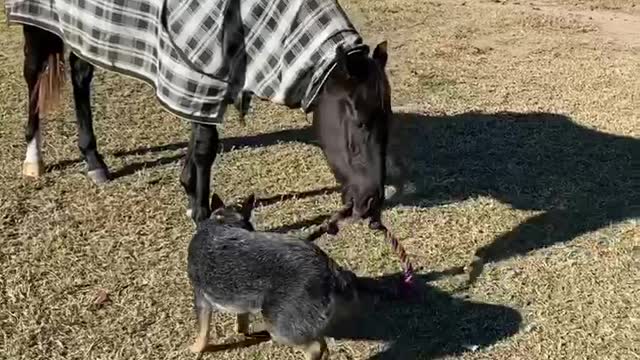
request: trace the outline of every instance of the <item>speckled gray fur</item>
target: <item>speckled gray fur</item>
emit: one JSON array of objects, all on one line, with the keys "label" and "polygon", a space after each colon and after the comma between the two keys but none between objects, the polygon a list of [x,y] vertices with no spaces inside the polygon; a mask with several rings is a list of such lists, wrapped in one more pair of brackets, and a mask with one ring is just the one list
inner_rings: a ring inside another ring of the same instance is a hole
[{"label": "speckled gray fur", "polygon": [[250,222],[251,208],[246,202],[244,207],[223,205],[216,199],[211,217],[200,224],[188,247],[188,274],[194,290],[196,311],[203,306],[209,306],[215,310],[239,314],[246,313],[262,313],[272,339],[288,345],[304,345],[323,337],[323,333],[342,304],[354,305],[358,297],[355,284],[356,278],[354,274],[341,268],[316,245],[293,236],[278,233],[256,232]]}]

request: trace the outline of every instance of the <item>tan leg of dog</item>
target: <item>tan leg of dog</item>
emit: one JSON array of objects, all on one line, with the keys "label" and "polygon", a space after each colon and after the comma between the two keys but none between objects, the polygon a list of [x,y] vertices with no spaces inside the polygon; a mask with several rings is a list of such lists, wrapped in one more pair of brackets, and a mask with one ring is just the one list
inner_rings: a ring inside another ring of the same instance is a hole
[{"label": "tan leg of dog", "polygon": [[329,360],[328,348],[326,342],[324,338],[319,339],[311,342],[304,347],[305,352],[307,360]]},{"label": "tan leg of dog", "polygon": [[244,314],[237,314],[236,331],[237,333],[242,335],[246,338],[259,338],[270,337],[267,323],[263,321],[258,321],[250,323],[248,312]]},{"label": "tan leg of dog", "polygon": [[190,350],[197,353],[202,352],[206,347],[209,341],[209,332],[212,309],[208,304],[203,306],[199,306],[197,310],[197,319],[199,330],[197,337],[193,345],[189,347]]},{"label": "tan leg of dog", "polygon": [[249,315],[248,313],[244,313],[242,314],[237,314],[236,319],[236,332],[240,334],[247,335],[249,334]]},{"label": "tan leg of dog", "polygon": [[269,332],[269,328],[266,322],[262,321],[257,321],[253,323],[250,328],[251,332],[252,333]]}]

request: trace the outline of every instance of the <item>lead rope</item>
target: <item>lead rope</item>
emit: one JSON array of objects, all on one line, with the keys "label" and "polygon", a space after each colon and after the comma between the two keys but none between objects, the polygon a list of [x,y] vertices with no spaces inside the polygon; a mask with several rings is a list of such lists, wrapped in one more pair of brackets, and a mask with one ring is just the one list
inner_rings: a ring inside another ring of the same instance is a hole
[{"label": "lead rope", "polygon": [[321,236],[326,233],[331,235],[335,235],[339,232],[338,223],[339,222],[351,216],[352,211],[350,206],[343,208],[337,212],[328,219],[323,222],[317,229],[310,233],[307,237],[307,241],[313,241]]},{"label": "lead rope", "polygon": [[388,229],[385,225],[380,222],[377,222],[372,225],[372,228],[378,230],[383,231],[385,235],[385,239],[391,246],[393,250],[399,258],[402,265],[403,271],[403,282],[405,285],[412,286],[413,284],[413,275],[414,273],[413,266],[404,248],[395,236]]},{"label": "lead rope", "polygon": [[[385,233],[385,239],[391,246],[393,250],[400,260],[403,268],[403,288],[408,291],[413,285],[413,277],[414,273],[413,266],[404,248],[395,236],[390,232],[386,226],[379,221],[375,221],[370,224],[370,228],[374,230],[379,230]],[[351,207],[345,207],[333,215],[323,223],[306,237],[307,241],[313,241],[326,233],[333,235],[337,234],[339,230],[337,223],[351,215]]]}]

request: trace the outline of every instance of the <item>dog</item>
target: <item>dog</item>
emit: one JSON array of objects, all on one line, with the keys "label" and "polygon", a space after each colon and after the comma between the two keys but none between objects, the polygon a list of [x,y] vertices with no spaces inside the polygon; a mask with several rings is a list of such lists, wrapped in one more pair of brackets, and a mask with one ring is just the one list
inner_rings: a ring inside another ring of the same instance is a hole
[{"label": "dog", "polygon": [[356,311],[359,303],[357,276],[352,272],[342,268],[320,248],[312,242],[287,234],[256,231],[250,220],[254,206],[255,198],[252,194],[244,202],[226,206],[215,192],[211,201],[212,216],[200,223],[189,244],[187,264],[188,277],[194,292],[194,305],[199,330],[195,341],[189,350],[198,353],[204,351],[209,341],[210,320],[212,312],[217,311],[236,314],[236,332],[245,335],[251,334],[249,320],[250,314],[262,314],[264,322],[253,327],[254,332],[267,331],[274,341],[303,350],[308,360],[328,359],[328,350],[325,338],[327,330],[336,319]]}]

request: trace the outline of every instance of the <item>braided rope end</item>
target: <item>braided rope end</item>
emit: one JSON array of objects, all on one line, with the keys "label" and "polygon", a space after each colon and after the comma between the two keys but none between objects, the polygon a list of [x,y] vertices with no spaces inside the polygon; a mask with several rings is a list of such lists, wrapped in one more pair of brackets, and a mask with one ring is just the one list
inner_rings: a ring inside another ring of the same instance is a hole
[{"label": "braided rope end", "polygon": [[414,275],[413,268],[404,248],[396,238],[392,234],[386,226],[379,221],[370,223],[370,228],[380,230],[384,232],[385,238],[392,248],[398,257],[403,267],[403,280],[400,286],[401,293],[406,296],[411,293],[415,285],[413,275]]},{"label": "braided rope end", "polygon": [[405,270],[404,273],[404,279],[403,283],[412,286],[413,284],[413,272],[409,270]]}]

